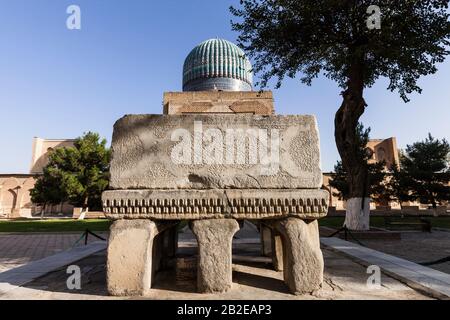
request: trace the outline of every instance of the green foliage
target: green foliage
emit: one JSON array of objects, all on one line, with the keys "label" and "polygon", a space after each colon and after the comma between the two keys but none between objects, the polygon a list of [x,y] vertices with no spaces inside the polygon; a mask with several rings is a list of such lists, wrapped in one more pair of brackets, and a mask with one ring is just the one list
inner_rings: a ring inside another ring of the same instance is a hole
[{"label": "green foliage", "polygon": [[410,187],[412,184],[412,180],[410,176],[404,171],[400,169],[399,164],[393,164],[389,170],[388,177],[388,181],[386,191],[386,193],[391,201],[396,201],[401,204],[408,201],[414,201],[414,198],[411,196]]},{"label": "green foliage", "polygon": [[[365,164],[357,134],[357,125],[367,105],[364,99],[364,89],[373,86],[379,77],[389,79],[389,90],[398,92],[404,101],[409,101],[408,96],[414,92],[421,92],[418,82],[420,77],[436,73],[438,63],[442,63],[450,52],[450,25],[449,0],[427,0],[421,1],[399,0],[306,0],[241,0],[239,8],[231,7],[230,10],[237,20],[231,22],[233,30],[239,32],[238,43],[253,60],[254,72],[260,75],[260,86],[264,88],[272,78],[276,78],[278,88],[285,77],[299,77],[302,83],[311,85],[313,79],[322,75],[336,82],[343,90],[342,94],[343,102],[335,117],[335,137],[338,150],[342,160],[342,168],[347,175],[345,180],[349,187],[348,193],[353,197],[364,197],[374,190],[369,184],[376,185],[377,178],[369,170],[377,170]],[[381,11],[381,29],[372,29],[368,28],[369,8],[373,5],[377,5]],[[377,176],[382,174],[378,171]]]},{"label": "green foliage", "polygon": [[347,180],[347,173],[343,167],[342,162],[338,161],[336,165],[334,167],[334,174],[332,178],[329,182],[330,186],[337,190],[337,192],[332,194],[337,197],[341,200],[347,200],[349,197],[349,186]]},{"label": "green foliage", "polygon": [[380,162],[372,163],[368,165],[369,171],[368,177],[369,181],[369,194],[372,199],[377,203],[387,203],[390,199],[389,194],[386,193],[387,186],[386,184],[387,174],[386,165],[384,161]]},{"label": "green foliage", "polygon": [[[343,88],[347,87],[352,65],[356,62],[363,66],[356,77],[361,78],[365,87],[371,87],[379,77],[387,77],[390,81],[388,89],[398,92],[406,102],[408,94],[421,91],[416,81],[422,76],[437,72],[436,64],[444,61],[449,52],[450,39],[449,0],[410,1],[402,0],[316,0],[241,0],[240,8],[231,7],[230,11],[239,20],[232,22],[232,28],[240,34],[238,40],[240,45],[255,61],[253,69],[262,76],[261,86],[266,86],[269,80],[274,77],[278,80],[278,88],[286,76],[293,78],[300,73],[302,82],[310,85],[313,79],[322,74],[335,81]],[[368,15],[367,10],[370,5],[380,6],[382,17],[381,29],[370,30],[367,26]]]},{"label": "green foliage", "polygon": [[[364,126],[360,123],[356,129],[359,143],[356,145],[358,157],[368,172],[367,178],[368,180],[368,188],[366,195],[377,201],[381,201],[386,200],[386,187],[385,183],[386,177],[385,162],[368,163],[372,153],[366,148],[369,140],[370,128],[364,129]],[[341,161],[338,161],[334,168],[335,174],[329,184],[339,192],[333,194],[343,200],[348,200],[350,197],[349,178],[351,178],[348,174]]]},{"label": "green foliage", "polygon": [[[430,204],[434,207],[445,202],[450,200],[450,163],[448,155],[450,154],[450,145],[445,139],[441,140],[433,138],[430,134],[425,141],[417,142],[412,145],[408,145],[405,153],[402,153],[400,159],[400,166],[396,163],[386,172],[384,162],[374,163],[368,164],[369,194],[374,201],[378,202],[397,201],[401,203],[409,201],[419,201],[424,204]],[[329,185],[339,191],[333,195],[345,200],[349,199],[349,191],[348,174],[339,160],[335,168],[335,174]],[[364,131],[361,125],[358,128],[358,134],[361,138],[362,142],[367,141],[368,130]],[[365,157],[364,160],[367,161],[369,157]]]},{"label": "green foliage", "polygon": [[[417,200],[425,204],[430,204],[434,207],[446,201],[450,200],[450,188],[449,184],[450,178],[450,164],[448,158],[450,151],[450,145],[445,139],[441,140],[433,138],[431,134],[424,140],[407,146],[405,154],[402,155],[400,161],[400,170],[393,171],[392,185],[394,190],[404,190],[401,195],[407,200]],[[404,189],[408,190],[406,197]]]},{"label": "green foliage", "polygon": [[[368,164],[368,187],[367,196],[370,196],[374,201],[379,202],[388,201],[386,190],[386,185],[385,183],[387,175],[384,162],[378,162],[374,163]],[[349,193],[348,175],[346,171],[343,167],[341,161],[338,161],[334,168],[335,172],[333,177],[329,184],[339,192],[333,194],[342,200],[348,200],[350,196]]]},{"label": "green foliage", "polygon": [[100,140],[100,136],[96,133],[88,132],[81,137],[75,140],[74,147],[56,148],[49,156],[49,163],[44,169],[43,175],[39,177],[34,188],[31,191],[32,202],[42,204],[55,204],[67,201],[76,206],[96,208],[100,208],[101,204],[100,199],[102,191],[106,189],[108,185],[110,151],[106,147],[106,139]]}]

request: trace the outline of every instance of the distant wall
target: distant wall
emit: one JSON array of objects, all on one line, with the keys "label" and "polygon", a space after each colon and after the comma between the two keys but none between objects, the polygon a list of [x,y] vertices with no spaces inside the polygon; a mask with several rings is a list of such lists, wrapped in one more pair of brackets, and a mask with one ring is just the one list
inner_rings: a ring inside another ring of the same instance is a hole
[{"label": "distant wall", "polygon": [[37,178],[43,173],[43,168],[48,164],[48,156],[51,151],[57,148],[64,147],[73,147],[75,139],[45,139],[34,137],[32,147],[32,157],[29,174],[0,174],[0,218],[18,218],[29,217],[43,214],[57,214],[72,215],[73,206],[65,203],[54,205],[48,205],[44,207],[38,206],[31,202],[30,190],[34,187]]},{"label": "distant wall", "polygon": [[0,218],[24,218],[39,215],[42,213],[47,214],[59,214],[70,215],[74,207],[65,203],[54,205],[48,205],[44,208],[33,204],[31,200],[30,191],[34,186],[38,176],[29,174],[0,174]]},{"label": "distant wall", "polygon": [[30,191],[34,186],[36,177],[32,175],[25,175],[13,174],[11,175],[0,175],[0,217],[26,217],[31,216],[33,209],[33,205],[30,196]]},{"label": "distant wall", "polygon": [[372,156],[368,163],[380,162],[384,161],[386,163],[386,167],[389,168],[395,164],[399,165],[399,151],[398,153],[396,138],[392,137],[387,139],[373,139],[369,140],[367,146],[370,150],[372,152]]}]

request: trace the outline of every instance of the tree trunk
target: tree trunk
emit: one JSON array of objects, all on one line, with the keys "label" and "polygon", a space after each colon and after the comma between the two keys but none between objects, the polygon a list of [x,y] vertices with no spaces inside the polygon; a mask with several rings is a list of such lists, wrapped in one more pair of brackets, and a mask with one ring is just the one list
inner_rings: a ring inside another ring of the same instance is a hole
[{"label": "tree trunk", "polygon": [[351,230],[369,230],[369,225],[370,201],[368,193],[368,166],[366,161],[361,157],[360,140],[356,129],[360,118],[365,110],[366,104],[363,97],[364,82],[363,81],[363,62],[358,63],[354,63],[350,68],[348,87],[342,94],[343,98],[343,102],[336,114],[335,119],[335,138],[337,147],[342,160],[343,166],[347,173],[347,180],[349,188],[349,197],[347,203],[345,226]]},{"label": "tree trunk", "polygon": [[355,198],[350,198],[347,202],[346,216],[344,224],[348,229],[353,230],[369,230],[370,226],[370,198],[366,197],[365,198],[359,197],[353,197]]},{"label": "tree trunk", "polygon": [[433,209],[437,209],[437,203],[434,197],[432,200],[432,207]]},{"label": "tree trunk", "polygon": [[41,219],[43,219],[45,211],[46,205],[46,203],[44,203],[42,208],[41,211]]},{"label": "tree trunk", "polygon": [[86,213],[89,211],[88,204],[88,197],[86,197],[83,203],[82,209],[80,213],[80,215],[78,219],[79,220],[84,220],[85,218]]}]

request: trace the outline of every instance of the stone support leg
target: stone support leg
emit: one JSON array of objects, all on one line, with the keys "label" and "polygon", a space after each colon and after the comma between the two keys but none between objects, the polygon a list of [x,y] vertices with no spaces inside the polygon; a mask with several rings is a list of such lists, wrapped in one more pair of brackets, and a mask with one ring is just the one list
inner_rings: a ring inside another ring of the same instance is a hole
[{"label": "stone support leg", "polygon": [[[162,269],[166,268],[165,262],[168,260],[165,258],[164,243],[164,238],[165,232],[163,232],[158,234],[153,238],[152,247],[152,257],[150,261],[151,267],[151,279],[153,282],[154,276],[155,274]],[[151,282],[150,286],[150,288],[152,284]]]},{"label": "stone support leg", "polygon": [[168,229],[161,235],[163,240],[162,241],[162,263],[161,267],[165,269],[166,268],[168,268],[170,263],[171,259],[175,257],[176,255],[177,250],[178,246],[178,232],[177,225],[175,225],[175,226]]},{"label": "stone support leg", "polygon": [[239,229],[239,225],[237,221],[232,219],[210,219],[208,220],[200,220],[192,221],[190,226],[198,241],[199,253],[197,272],[197,290],[202,293],[216,293],[225,292],[231,288],[232,284],[232,240],[234,235]]},{"label": "stone support leg", "polygon": [[170,259],[171,258],[175,256],[178,248],[178,232],[177,225],[175,225],[175,226],[167,230],[166,235],[165,243],[165,247],[167,251],[167,255]]},{"label": "stone support leg", "polygon": [[324,261],[320,245],[318,224],[317,220],[309,222],[296,218],[286,218],[273,223],[276,230],[281,234],[283,245],[284,279],[290,290],[294,294],[298,295],[307,293],[311,293],[321,288],[323,280]]},{"label": "stone support leg", "polygon": [[270,257],[272,253],[271,234],[271,229],[265,225],[261,223],[260,228],[261,248],[261,252],[263,256]]},{"label": "stone support leg", "polygon": [[273,228],[273,223],[269,223],[267,224],[261,223],[260,227],[261,245],[262,255],[272,258],[272,264],[275,271],[283,271],[283,248],[281,235]]},{"label": "stone support leg", "polygon": [[273,266],[275,271],[282,271],[283,269],[283,248],[281,235],[274,231],[272,231],[272,242],[271,240],[272,246],[272,260]]},{"label": "stone support leg", "polygon": [[151,288],[153,274],[158,269],[160,250],[162,241],[155,239],[158,234],[166,228],[173,225],[169,223],[157,224],[149,220],[118,220],[111,225],[107,257],[107,283],[109,294],[116,296],[139,296],[146,295]]}]

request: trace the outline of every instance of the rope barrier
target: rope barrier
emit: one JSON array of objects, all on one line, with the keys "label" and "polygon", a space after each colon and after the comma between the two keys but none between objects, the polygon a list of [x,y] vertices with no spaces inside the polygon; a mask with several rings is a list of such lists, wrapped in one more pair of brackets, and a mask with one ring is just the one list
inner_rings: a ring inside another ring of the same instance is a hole
[{"label": "rope barrier", "polygon": [[339,233],[344,232],[344,238],[347,242],[348,240],[347,233],[351,238],[360,245],[366,247],[366,245],[365,245],[357,239],[355,237],[349,229],[345,226],[343,227],[342,227],[335,232],[328,236],[329,238],[333,237],[336,235],[341,234]]},{"label": "rope barrier", "polygon": [[429,262],[418,263],[421,265],[426,266],[430,266],[440,264],[447,262],[450,262],[450,256],[448,256],[448,257],[433,261]]},{"label": "rope barrier", "polygon": [[86,229],[78,240],[74,243],[73,247],[75,247],[84,237],[84,244],[87,245],[88,241],[89,234],[103,241],[106,241],[106,239],[96,234],[88,229]]}]

